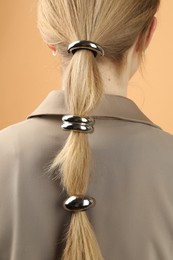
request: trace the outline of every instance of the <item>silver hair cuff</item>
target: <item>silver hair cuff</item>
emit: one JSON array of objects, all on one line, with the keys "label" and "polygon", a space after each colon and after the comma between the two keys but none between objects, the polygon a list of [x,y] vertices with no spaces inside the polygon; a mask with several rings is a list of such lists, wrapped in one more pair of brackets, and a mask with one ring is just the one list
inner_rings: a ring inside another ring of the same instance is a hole
[{"label": "silver hair cuff", "polygon": [[65,200],[63,205],[64,209],[68,211],[75,212],[85,211],[92,207],[94,207],[96,203],[96,200],[93,198],[89,196],[76,195],[72,195],[74,196],[71,196]]},{"label": "silver hair cuff", "polygon": [[62,118],[63,124],[61,126],[62,129],[68,131],[72,130],[76,132],[91,133],[95,132],[94,131],[94,125],[95,121],[93,117],[83,117],[72,115],[64,115]]},{"label": "silver hair cuff", "polygon": [[68,45],[68,52],[73,54],[74,55],[77,50],[79,50],[83,49],[92,51],[95,57],[96,57],[98,53],[99,54],[102,56],[104,56],[104,49],[98,44],[90,41],[82,40],[81,41],[77,41],[73,42]]}]

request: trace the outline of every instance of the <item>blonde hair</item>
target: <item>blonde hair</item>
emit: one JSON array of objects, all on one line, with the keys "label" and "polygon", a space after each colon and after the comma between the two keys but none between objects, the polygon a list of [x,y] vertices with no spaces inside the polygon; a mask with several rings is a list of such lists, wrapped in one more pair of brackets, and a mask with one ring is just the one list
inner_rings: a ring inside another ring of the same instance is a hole
[{"label": "blonde hair", "polygon": [[[58,0],[38,0],[38,27],[44,41],[48,44],[54,45],[63,58],[64,74],[64,82],[66,102],[70,114],[82,116],[91,116],[93,110],[101,99],[104,92],[102,81],[97,62],[99,58],[95,58],[92,52],[87,50],[77,51],[74,55],[68,54],[67,47],[71,42],[81,40],[89,40],[98,43],[103,47],[106,57],[114,61],[117,66],[117,69],[122,67],[128,50],[139,36],[139,56],[142,56],[147,30],[159,6],[160,0]],[[90,175],[90,149],[87,134],[75,132],[71,131],[63,148],[57,155],[53,162],[51,168],[58,169],[62,183],[68,195],[84,195],[86,192]],[[103,259],[100,249],[91,226],[85,212],[77,212],[72,215],[69,229],[66,240],[66,246],[62,258],[64,260],[99,260]]]}]

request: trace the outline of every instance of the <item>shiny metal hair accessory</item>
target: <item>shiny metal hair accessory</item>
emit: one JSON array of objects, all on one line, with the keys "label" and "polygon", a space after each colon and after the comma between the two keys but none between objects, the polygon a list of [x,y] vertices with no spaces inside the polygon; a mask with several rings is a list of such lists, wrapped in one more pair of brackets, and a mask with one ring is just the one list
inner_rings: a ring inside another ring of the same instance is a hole
[{"label": "shiny metal hair accessory", "polygon": [[73,212],[85,211],[92,207],[94,207],[96,203],[95,199],[89,196],[76,195],[72,195],[74,196],[71,196],[65,200],[63,205],[65,210]]},{"label": "shiny metal hair accessory", "polygon": [[72,130],[78,132],[89,133],[93,133],[94,131],[94,125],[95,121],[93,117],[82,117],[75,115],[64,115],[62,118],[63,124],[61,126],[62,129],[68,131]]},{"label": "shiny metal hair accessory", "polygon": [[90,41],[82,40],[80,41],[76,41],[69,44],[68,48],[68,52],[73,54],[74,55],[77,50],[79,50],[83,49],[92,51],[95,57],[96,57],[98,53],[99,54],[102,56],[104,56],[104,49],[98,44]]}]

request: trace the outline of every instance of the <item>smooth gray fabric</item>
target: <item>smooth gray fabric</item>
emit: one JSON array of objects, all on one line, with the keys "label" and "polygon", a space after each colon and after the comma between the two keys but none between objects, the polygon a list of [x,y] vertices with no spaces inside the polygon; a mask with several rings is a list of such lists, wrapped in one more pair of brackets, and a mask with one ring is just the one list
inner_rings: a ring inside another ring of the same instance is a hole
[{"label": "smooth gray fabric", "polygon": [[[105,95],[93,114],[96,120],[94,133],[88,135],[91,147],[92,157],[92,175],[87,194],[94,197],[97,202],[96,206],[88,211],[88,215],[93,226],[105,260],[173,260],[173,136],[150,121],[130,99],[119,96]],[[46,173],[47,167],[58,151],[62,148],[69,133],[61,129],[61,116],[68,113],[65,102],[63,89],[51,92],[38,108],[24,121],[0,131],[0,260],[59,260],[62,252],[64,235],[70,219],[70,214],[63,209],[62,204],[65,196],[59,183],[51,180]]]}]

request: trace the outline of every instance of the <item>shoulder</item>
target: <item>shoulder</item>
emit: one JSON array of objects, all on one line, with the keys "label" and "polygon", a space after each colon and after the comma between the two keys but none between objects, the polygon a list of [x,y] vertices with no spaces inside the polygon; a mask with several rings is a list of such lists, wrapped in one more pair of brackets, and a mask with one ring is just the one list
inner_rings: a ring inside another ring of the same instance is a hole
[{"label": "shoulder", "polygon": [[172,151],[171,154],[172,156],[173,148],[173,136],[172,134],[167,132],[163,129],[149,125],[145,124],[135,124],[135,127],[131,126],[129,132],[131,131],[133,134],[133,141],[139,143],[140,146],[141,144],[144,148],[149,149],[152,151],[154,149],[158,151],[156,152],[167,152],[168,150]]},{"label": "shoulder", "polygon": [[[135,134],[130,142],[134,148],[135,158],[136,158],[138,162],[145,162],[145,167],[148,163],[148,167],[152,167],[153,164],[158,167],[164,167],[168,169],[173,169],[173,135],[163,130],[158,128],[145,125],[141,126],[140,125],[136,125],[136,129]],[[131,153],[133,154],[132,150]]]},{"label": "shoulder", "polygon": [[0,131],[0,160],[1,166],[0,164],[0,169],[2,169],[2,165],[6,165],[10,161],[16,163],[20,161],[25,161],[27,160],[31,162],[42,159],[44,160],[48,153],[51,154],[52,150],[55,153],[60,145],[61,137],[61,130],[60,126],[58,127],[59,122],[58,119],[39,117],[41,118],[32,118],[18,123],[10,126]]},{"label": "shoulder", "polygon": [[10,155],[15,154],[17,151],[18,146],[17,143],[18,142],[20,137],[21,137],[22,130],[23,130],[26,123],[25,121],[18,123],[7,127],[1,130],[0,133],[0,144],[1,160],[3,155],[6,156],[7,154]]},{"label": "shoulder", "polygon": [[169,148],[173,149],[173,136],[172,134],[165,131],[165,130],[153,127],[149,127],[147,131],[142,134],[146,136],[146,142],[150,142],[151,146],[152,145],[156,144],[155,145],[160,147],[171,147]]},{"label": "shoulder", "polygon": [[35,127],[33,123],[29,122],[29,120],[24,120],[26,121],[23,121],[7,127],[0,131],[0,150],[2,154],[5,150],[6,151],[10,152],[10,154],[17,153],[17,150],[21,147],[19,146],[22,142],[23,144],[27,141],[29,136],[32,137],[31,132],[32,132],[34,127]]},{"label": "shoulder", "polygon": [[19,159],[21,152],[25,146],[29,136],[29,132],[30,126],[27,121],[22,121],[22,122],[9,126],[0,131],[0,177],[6,176],[7,178],[7,175],[11,174],[12,169],[16,169],[16,165],[18,165]]}]

